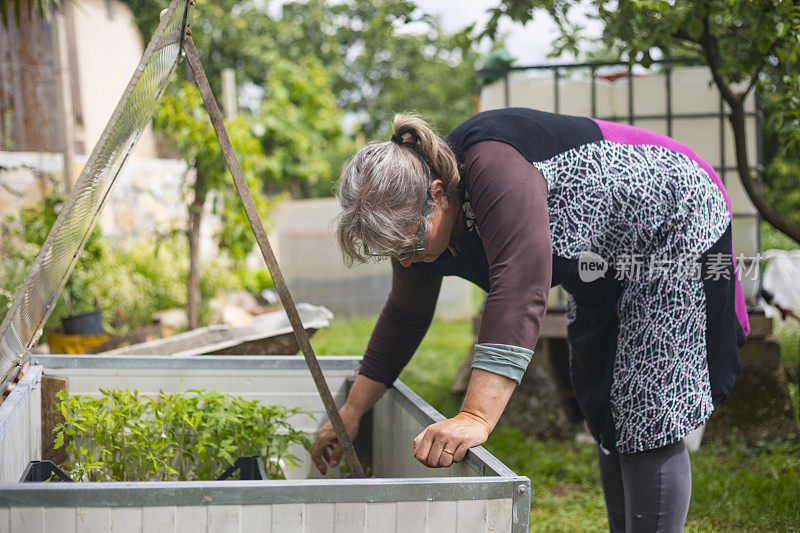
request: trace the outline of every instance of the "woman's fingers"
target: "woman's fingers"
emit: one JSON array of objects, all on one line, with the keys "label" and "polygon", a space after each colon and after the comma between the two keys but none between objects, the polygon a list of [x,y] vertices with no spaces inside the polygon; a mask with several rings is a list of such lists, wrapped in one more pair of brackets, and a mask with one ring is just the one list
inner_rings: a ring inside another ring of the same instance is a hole
[{"label": "woman's fingers", "polygon": [[312,456],[312,459],[320,473],[324,475],[325,474],[326,474],[327,469],[327,465],[325,461],[319,456]]},{"label": "woman's fingers", "polygon": [[462,443],[458,445],[454,450],[450,450],[454,452],[453,454],[453,458],[452,462],[457,463],[463,461],[470,447],[467,443]]},{"label": "woman's fingers", "polygon": [[435,440],[432,444],[430,450],[426,459],[425,464],[430,467],[435,468],[442,466],[440,463],[443,453],[445,443],[441,440]]},{"label": "woman's fingers", "polygon": [[[446,434],[434,425],[427,428],[415,438],[414,442],[415,448],[415,458],[422,463],[429,467],[435,468],[440,467],[450,467],[455,461],[455,451],[461,444],[457,437],[454,437],[447,432]],[[465,441],[466,449],[470,446]]]},{"label": "woman's fingers", "polygon": [[327,471],[327,466],[330,462],[331,455],[329,449],[336,448],[337,440],[330,423],[326,423],[323,427],[309,450],[312,459],[320,472],[324,475]]},{"label": "woman's fingers", "polygon": [[429,427],[417,436],[414,441],[415,449],[415,458],[422,463],[427,465],[427,460],[433,441],[433,435]]},{"label": "woman's fingers", "polygon": [[339,463],[343,454],[343,447],[339,445],[337,440],[337,443],[333,447],[333,453],[331,453],[328,460],[328,464],[332,467],[336,467]]},{"label": "woman's fingers", "polygon": [[457,442],[455,446],[453,443],[446,443],[443,447],[442,452],[439,459],[439,466],[445,468],[452,466],[456,461],[455,459],[454,448],[458,448]]},{"label": "woman's fingers", "polygon": [[[457,441],[439,439],[433,440],[425,453],[423,447],[419,446],[416,451],[415,456],[418,460],[427,466],[432,468],[445,467],[449,467],[455,462],[454,457],[454,449],[458,448],[460,443]],[[420,443],[424,442],[424,436]],[[466,445],[466,450],[470,447]]]},{"label": "woman's fingers", "polygon": [[328,448],[326,448],[316,453],[312,453],[311,457],[318,469],[323,475],[326,474],[328,464],[330,464],[330,457],[329,453]]},{"label": "woman's fingers", "polygon": [[[340,463],[343,453],[343,449],[340,445],[335,432],[330,422],[327,422],[320,430],[314,442],[309,450],[312,459],[318,469],[323,475],[327,473],[328,466],[335,467]],[[359,418],[345,415],[343,410],[342,417],[347,432],[351,439],[354,439],[358,432],[359,424]]]}]

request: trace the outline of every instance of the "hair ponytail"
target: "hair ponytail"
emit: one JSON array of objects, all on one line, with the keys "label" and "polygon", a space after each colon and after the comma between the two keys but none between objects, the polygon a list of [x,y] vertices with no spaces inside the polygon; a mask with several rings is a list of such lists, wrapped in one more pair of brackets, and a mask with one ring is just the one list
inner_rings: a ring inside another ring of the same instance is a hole
[{"label": "hair ponytail", "polygon": [[418,154],[431,170],[433,179],[441,179],[446,193],[451,193],[459,183],[459,176],[457,160],[452,150],[443,139],[439,137],[425,120],[418,116],[410,114],[396,114],[393,119],[393,138],[399,139],[404,147],[408,147]]}]

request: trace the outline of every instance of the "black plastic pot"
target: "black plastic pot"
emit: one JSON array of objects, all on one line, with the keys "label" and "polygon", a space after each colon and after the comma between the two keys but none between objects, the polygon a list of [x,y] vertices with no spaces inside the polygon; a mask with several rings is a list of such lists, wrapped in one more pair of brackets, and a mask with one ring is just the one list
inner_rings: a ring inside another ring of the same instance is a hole
[{"label": "black plastic pot", "polygon": [[62,324],[65,334],[72,335],[99,335],[104,333],[103,326],[102,313],[102,309],[96,309],[92,311],[62,318]]}]

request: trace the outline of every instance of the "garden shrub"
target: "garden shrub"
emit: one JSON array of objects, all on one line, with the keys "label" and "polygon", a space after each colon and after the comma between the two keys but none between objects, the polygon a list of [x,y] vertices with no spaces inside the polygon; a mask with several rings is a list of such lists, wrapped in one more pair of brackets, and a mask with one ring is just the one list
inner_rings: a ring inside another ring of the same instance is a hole
[{"label": "garden shrub", "polygon": [[[161,310],[186,307],[189,263],[188,243],[182,232],[174,231],[167,234],[139,238],[128,242],[116,242],[111,238],[103,236],[99,227],[95,227],[79,258],[62,294],[70,300],[71,309],[60,296],[44,328],[45,332],[60,326],[61,318],[73,312],[78,313],[94,309],[95,301],[103,308],[106,332],[125,335],[129,330],[151,325],[154,313]],[[4,317],[56,218],[64,200],[57,195],[52,195],[36,207],[22,209],[18,216],[0,221],[0,232],[3,236],[0,246],[0,321]],[[221,249],[219,253],[202,261],[200,286],[201,294],[200,325],[207,325],[217,320],[208,304],[219,290],[241,288],[256,293],[274,286],[266,268],[246,269],[242,258],[235,258],[227,251]]]}]

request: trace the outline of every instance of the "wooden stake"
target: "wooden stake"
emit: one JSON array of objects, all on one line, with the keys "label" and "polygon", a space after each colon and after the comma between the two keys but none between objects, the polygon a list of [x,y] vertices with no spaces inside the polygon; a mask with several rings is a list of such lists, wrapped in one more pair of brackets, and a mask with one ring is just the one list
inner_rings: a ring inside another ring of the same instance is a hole
[{"label": "wooden stake", "polygon": [[67,379],[55,376],[43,375],[41,383],[42,453],[42,460],[49,460],[62,467],[67,460],[66,445],[56,450],[54,447],[54,438],[53,429],[59,424],[64,422],[64,418],[58,406],[59,401],[55,395],[60,391],[64,391],[66,396],[68,385]]},{"label": "wooden stake", "polygon": [[199,89],[236,187],[254,234],[295,334],[335,432],[344,452],[344,456],[353,477],[365,477],[361,466],[324,377],[285,280],[280,270],[245,178],[223,122],[221,114],[212,92],[195,46],[190,35],[185,35],[183,42],[183,48]]}]

